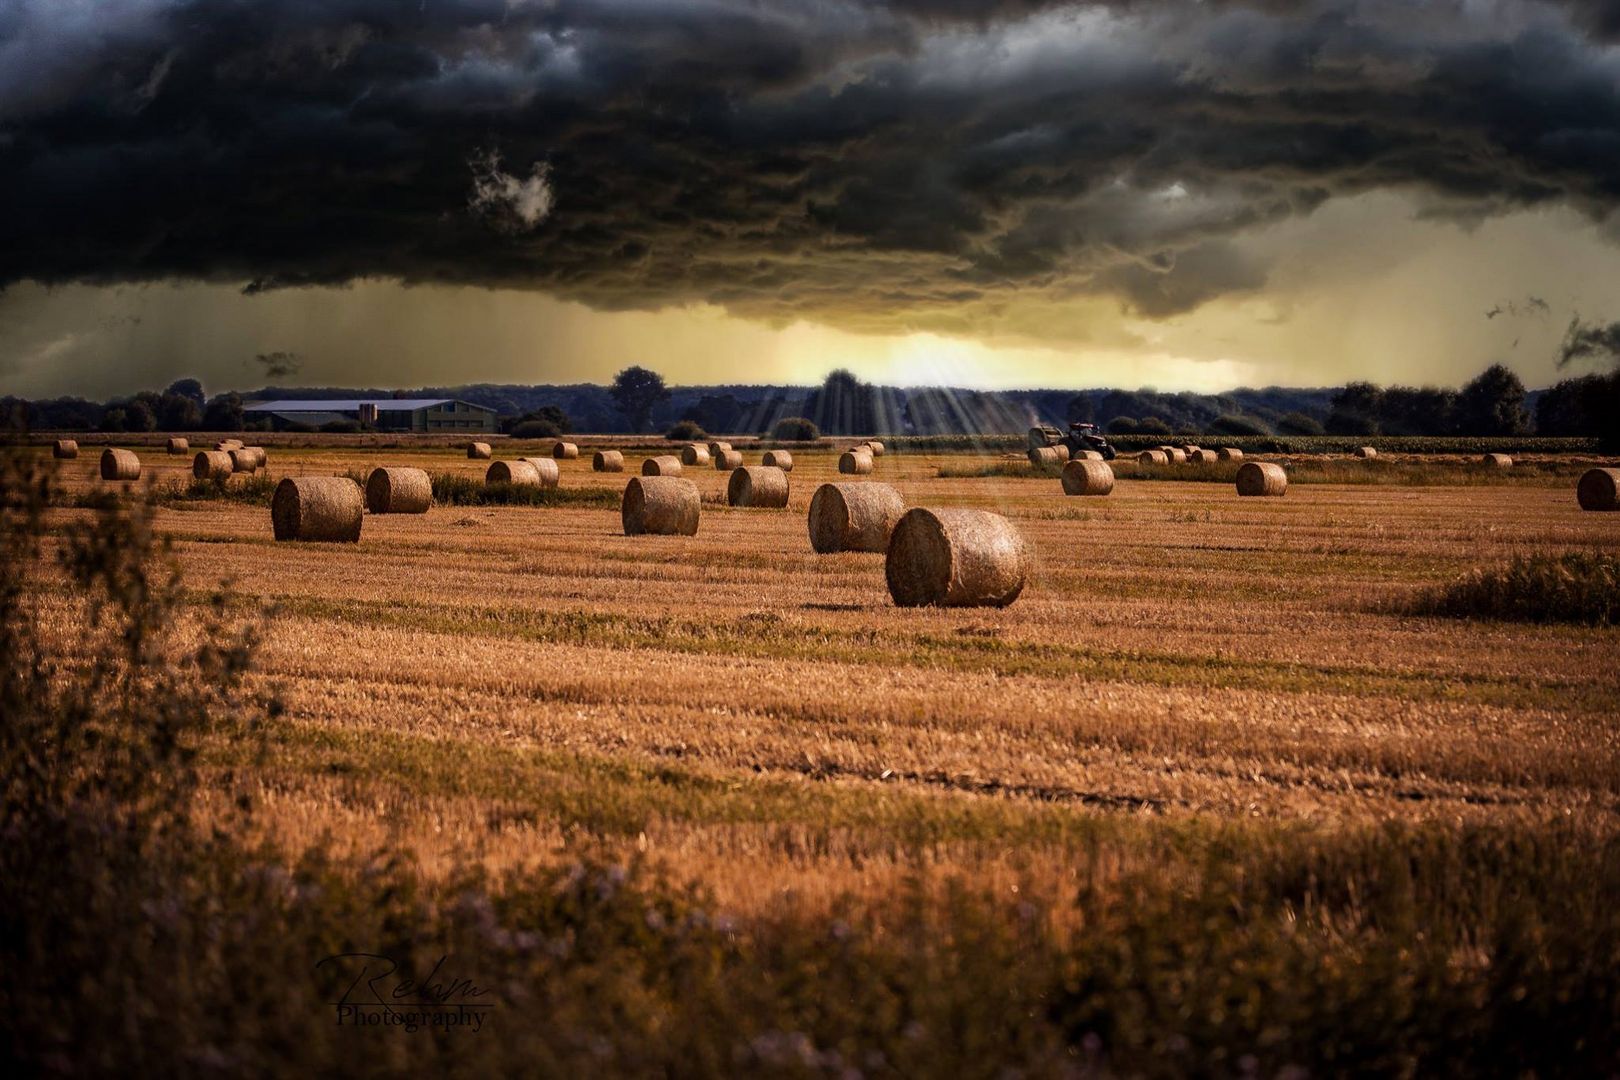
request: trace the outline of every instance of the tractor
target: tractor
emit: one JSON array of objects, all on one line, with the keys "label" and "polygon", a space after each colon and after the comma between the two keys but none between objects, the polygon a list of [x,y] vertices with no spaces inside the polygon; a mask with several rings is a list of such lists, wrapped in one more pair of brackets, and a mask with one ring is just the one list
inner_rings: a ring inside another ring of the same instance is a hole
[{"label": "tractor", "polygon": [[1028,445],[1031,450],[1047,447],[1062,445],[1067,447],[1072,458],[1083,451],[1095,451],[1101,454],[1104,460],[1114,460],[1118,454],[1094,423],[1070,423],[1067,435],[1052,426],[1042,425],[1030,429],[1028,435]]}]

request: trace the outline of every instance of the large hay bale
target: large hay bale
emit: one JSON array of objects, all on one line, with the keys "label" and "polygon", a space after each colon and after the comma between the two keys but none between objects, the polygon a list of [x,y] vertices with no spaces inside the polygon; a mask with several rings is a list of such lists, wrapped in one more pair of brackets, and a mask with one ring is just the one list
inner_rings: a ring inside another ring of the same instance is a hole
[{"label": "large hay bale", "polygon": [[1100,451],[1092,450],[1083,450],[1071,453],[1071,460],[1105,461],[1103,454]]},{"label": "large hay bale", "polygon": [[541,480],[538,470],[531,459],[493,461],[486,471],[485,484],[506,484],[511,486],[532,487],[540,486]]},{"label": "large hay bale", "polygon": [[903,515],[895,527],[887,549],[886,576],[891,597],[898,606],[1006,606],[1019,597],[1030,571],[1030,551],[1014,525],[1003,516],[982,510],[914,508]]},{"label": "large hay bale", "polygon": [[1188,454],[1188,459],[1190,463],[1199,464],[1215,464],[1220,458],[1215,450],[1196,449]]},{"label": "large hay bale", "polygon": [[712,441],[707,444],[707,450],[711,458],[718,457],[722,452],[731,450],[732,446],[729,442],[721,441]]},{"label": "large hay bale", "polygon": [[1062,470],[1062,484],[1065,494],[1072,496],[1096,495],[1100,496],[1108,495],[1114,489],[1115,477],[1112,469],[1105,461],[1078,459],[1067,463]]},{"label": "large hay bale", "polygon": [[1070,455],[1067,446],[1057,445],[1028,450],[1028,457],[1032,465],[1039,469],[1055,470],[1061,467],[1069,460]]},{"label": "large hay bale", "polygon": [[696,483],[678,476],[647,475],[630,479],[625,489],[621,510],[624,535],[654,534],[667,535],[694,535],[698,532],[701,510],[701,498]]},{"label": "large hay bale", "polygon": [[1236,478],[1236,489],[1240,496],[1283,496],[1287,489],[1287,475],[1281,465],[1268,462],[1251,462],[1244,463],[1239,469]]},{"label": "large hay bale", "polygon": [[1353,453],[1356,458],[1367,459],[1378,457],[1378,452],[1376,448],[1371,446],[1362,446],[1357,448]]},{"label": "large hay bale", "polygon": [[1241,449],[1233,448],[1220,448],[1217,452],[1219,460],[1228,461],[1243,461],[1244,453]]},{"label": "large hay bale", "polygon": [[659,455],[644,460],[641,471],[643,476],[656,476],[677,477],[681,475],[682,467],[680,459],[672,455]]},{"label": "large hay bale", "polygon": [[577,459],[580,453],[577,444],[560,440],[554,443],[552,450],[552,458],[560,460],[568,460]]},{"label": "large hay bale", "polygon": [[808,530],[813,549],[822,554],[848,551],[881,552],[886,550],[891,532],[905,511],[904,500],[898,491],[889,485],[873,482],[858,483],[829,483],[821,485],[814,494],[808,511]]},{"label": "large hay bale", "polygon": [[357,542],[360,536],[364,508],[360,486],[347,476],[286,477],[276,486],[271,508],[274,537],[277,541]]},{"label": "large hay bale", "polygon": [[256,460],[256,469],[263,469],[267,468],[268,458],[266,450],[261,446],[249,446],[243,448],[255,454]]},{"label": "large hay bale", "polygon": [[365,489],[366,508],[373,514],[424,514],[432,504],[432,484],[428,473],[420,468],[404,467],[377,467],[369,474]]},{"label": "large hay bale", "polygon": [[1056,445],[1063,437],[1061,432],[1055,427],[1048,425],[1038,425],[1029,429],[1027,435],[1027,449],[1032,450],[1047,446]]},{"label": "large hay bale", "polygon": [[792,454],[784,450],[768,450],[763,456],[762,461],[765,466],[778,468],[786,472],[791,472],[794,464]]},{"label": "large hay bale", "polygon": [[483,442],[470,442],[467,448],[467,457],[470,459],[486,460],[492,458],[492,450],[490,444]]},{"label": "large hay bale", "polygon": [[175,436],[172,436],[167,439],[166,446],[167,453],[171,455],[183,455],[189,452],[189,442],[187,438]]},{"label": "large hay bale", "polygon": [[712,461],[711,454],[705,446],[694,444],[690,444],[681,448],[680,459],[683,466],[701,467],[710,465]]},{"label": "large hay bale", "polygon": [[1168,463],[1168,456],[1161,450],[1147,450],[1140,453],[1137,459],[1139,465],[1164,465]]},{"label": "large hay bale", "polygon": [[141,471],[141,463],[138,457],[133,451],[116,448],[107,448],[100,457],[100,476],[105,481],[132,481],[139,478]]},{"label": "large hay bale", "polygon": [[1480,463],[1487,468],[1497,469],[1510,468],[1513,464],[1513,460],[1510,455],[1502,453],[1485,453]]},{"label": "large hay bale", "polygon": [[539,486],[545,489],[555,489],[559,486],[560,478],[560,469],[555,460],[551,458],[541,458],[527,457],[520,460],[528,462],[535,469],[538,480]]},{"label": "large hay bale", "polygon": [[874,469],[873,458],[869,453],[857,449],[853,449],[844,452],[840,457],[838,467],[840,473],[850,475],[863,475],[870,474]]},{"label": "large hay bale", "polygon": [[257,455],[247,448],[243,447],[226,452],[231,459],[233,472],[250,474],[256,471],[258,467],[258,460]]},{"label": "large hay bale", "polygon": [[78,457],[79,449],[76,440],[66,439],[60,439],[53,442],[53,458],[61,460],[74,459]]},{"label": "large hay bale", "polygon": [[1183,464],[1187,462],[1187,455],[1185,451],[1178,447],[1172,447],[1164,452],[1169,463],[1178,464]]},{"label": "large hay bale", "polygon": [[594,472],[624,472],[624,458],[622,452],[615,450],[599,450],[594,453],[592,465]]},{"label": "large hay bale", "polygon": [[738,507],[785,508],[789,503],[789,480],[785,470],[772,466],[743,466],[735,469],[730,476],[727,495],[729,506]]},{"label": "large hay bale", "polygon": [[740,451],[726,449],[713,457],[714,468],[718,471],[729,471],[742,467],[743,459]]},{"label": "large hay bale", "polygon": [[877,440],[869,440],[866,445],[868,446],[873,457],[876,458],[884,456],[886,452],[886,448],[882,442]]},{"label": "large hay bale", "polygon": [[200,451],[195,455],[193,465],[193,474],[196,479],[222,481],[229,478],[234,471],[230,453],[219,451]]},{"label": "large hay bale", "polygon": [[1577,495],[1579,506],[1585,511],[1620,511],[1620,468],[1594,468],[1587,471],[1578,482]]}]

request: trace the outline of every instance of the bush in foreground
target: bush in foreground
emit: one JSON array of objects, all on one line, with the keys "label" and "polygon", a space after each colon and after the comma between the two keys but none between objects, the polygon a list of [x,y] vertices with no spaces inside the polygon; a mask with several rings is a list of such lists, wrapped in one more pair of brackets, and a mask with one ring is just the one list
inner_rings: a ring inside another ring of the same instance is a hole
[{"label": "bush in foreground", "polygon": [[1620,624],[1620,555],[1572,553],[1560,555],[1536,554],[1517,557],[1503,566],[1475,570],[1458,582],[1422,593],[1410,608],[1414,614],[1529,622],[1610,625]]}]

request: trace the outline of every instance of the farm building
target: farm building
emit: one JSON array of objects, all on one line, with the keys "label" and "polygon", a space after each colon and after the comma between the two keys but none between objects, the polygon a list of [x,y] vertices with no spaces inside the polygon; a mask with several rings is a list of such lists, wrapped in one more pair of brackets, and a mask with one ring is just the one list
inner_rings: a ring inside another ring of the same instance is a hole
[{"label": "farm building", "polygon": [[359,421],[381,431],[432,433],[494,433],[497,428],[497,414],[489,408],[453,399],[384,399],[311,400],[284,400],[256,402],[243,405],[243,412],[256,420],[268,416],[279,431],[292,423],[317,427],[336,421]]}]

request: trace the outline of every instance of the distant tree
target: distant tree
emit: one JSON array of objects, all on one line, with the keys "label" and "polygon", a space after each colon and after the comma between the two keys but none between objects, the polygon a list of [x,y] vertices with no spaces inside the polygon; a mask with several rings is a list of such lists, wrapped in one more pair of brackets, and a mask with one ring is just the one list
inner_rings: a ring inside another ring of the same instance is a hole
[{"label": "distant tree", "polygon": [[1323,424],[1307,414],[1296,412],[1291,412],[1281,416],[1276,425],[1278,433],[1285,435],[1302,436],[1316,436],[1323,435],[1325,431]]},{"label": "distant tree", "polygon": [[1106,429],[1109,434],[1118,435],[1130,435],[1138,433],[1138,420],[1128,416],[1116,416],[1108,422]]},{"label": "distant tree", "polygon": [[132,432],[149,432],[155,430],[157,426],[157,418],[147,401],[139,398],[131,401],[124,406],[125,420],[125,430]]},{"label": "distant tree", "polygon": [[1601,449],[1607,453],[1620,452],[1620,323],[1584,323],[1577,315],[1571,322],[1559,350],[1558,365],[1563,367],[1573,362],[1606,359],[1614,365],[1614,372],[1605,380],[1589,386],[1585,409],[1599,439]]},{"label": "distant tree", "polygon": [[173,381],[166,391],[164,396],[175,395],[190,399],[196,406],[200,414],[206,404],[206,399],[203,387],[199,380],[192,378],[184,378]]},{"label": "distant tree", "polygon": [[1141,419],[1136,426],[1136,433],[1146,435],[1163,435],[1168,436],[1173,434],[1171,426],[1157,417],[1149,416]]},{"label": "distant tree", "polygon": [[108,407],[103,413],[99,425],[100,430],[104,432],[124,432],[128,430],[126,410],[121,406]]},{"label": "distant tree", "polygon": [[691,419],[683,419],[675,424],[666,434],[666,438],[679,441],[694,441],[708,439],[708,434],[701,425]]},{"label": "distant tree", "polygon": [[648,369],[637,366],[631,366],[618,372],[610,389],[610,393],[618,407],[630,423],[632,431],[639,433],[648,426],[654,408],[671,396],[662,376]]},{"label": "distant tree", "polygon": [[572,432],[573,426],[570,417],[558,406],[549,404],[502,423],[502,429],[515,438],[552,438]]},{"label": "distant tree", "polygon": [[748,408],[733,395],[728,393],[723,395],[704,395],[688,410],[683,418],[690,420],[709,432],[742,432],[746,426],[745,417]]},{"label": "distant tree", "polygon": [[1393,386],[1382,390],[1377,402],[1378,427],[1381,433],[1395,435],[1441,436],[1455,433],[1457,395],[1455,391],[1431,387],[1419,388]]},{"label": "distant tree", "polygon": [[1090,396],[1086,394],[1077,394],[1069,399],[1066,408],[1066,418],[1069,423],[1089,423],[1094,421],[1095,408]]},{"label": "distant tree", "polygon": [[537,419],[520,419],[510,426],[509,434],[514,438],[529,439],[555,438],[565,433],[549,420]]},{"label": "distant tree", "polygon": [[807,397],[804,410],[822,431],[838,434],[870,435],[877,433],[876,406],[874,388],[845,369],[836,369],[828,375],[821,386]]},{"label": "distant tree", "polygon": [[1525,389],[1519,377],[1503,365],[1496,364],[1489,367],[1459,391],[1457,401],[1459,434],[1477,436],[1510,436],[1523,434],[1528,429],[1528,416],[1524,409]]},{"label": "distant tree", "polygon": [[786,441],[812,441],[821,438],[821,432],[815,423],[805,417],[785,417],[777,422],[772,431],[772,437],[777,440]]},{"label": "distant tree", "polygon": [[1377,385],[1362,381],[1349,383],[1333,395],[1326,427],[1327,432],[1338,435],[1375,435],[1379,433],[1378,417],[1380,413],[1382,401],[1382,391]]},{"label": "distant tree", "polygon": [[236,393],[230,392],[216,396],[208,402],[203,418],[203,429],[210,431],[241,431],[243,424],[243,413],[241,399]]},{"label": "distant tree", "polygon": [[1601,434],[1603,414],[1617,405],[1614,392],[1615,377],[1592,374],[1561,381],[1543,392],[1537,400],[1535,410],[1535,428],[1538,435],[1562,437],[1593,437]]},{"label": "distant tree", "polygon": [[1262,421],[1245,415],[1227,414],[1218,417],[1206,426],[1207,433],[1231,436],[1260,436],[1272,434],[1270,430]]},{"label": "distant tree", "polygon": [[202,407],[189,396],[175,393],[171,391],[162,398],[158,412],[158,423],[162,430],[169,431],[184,431],[195,430],[200,427],[202,420]]}]

